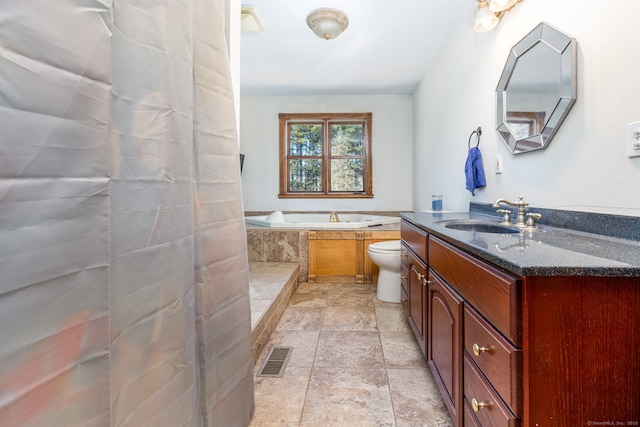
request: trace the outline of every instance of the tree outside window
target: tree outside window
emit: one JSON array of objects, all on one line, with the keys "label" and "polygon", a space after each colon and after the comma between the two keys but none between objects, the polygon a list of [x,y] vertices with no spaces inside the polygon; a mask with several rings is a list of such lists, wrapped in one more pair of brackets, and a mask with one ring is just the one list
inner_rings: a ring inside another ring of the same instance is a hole
[{"label": "tree outside window", "polygon": [[371,176],[371,131],[372,113],[326,113],[324,114],[280,114],[280,198],[319,198],[326,197],[349,198],[373,198]]}]

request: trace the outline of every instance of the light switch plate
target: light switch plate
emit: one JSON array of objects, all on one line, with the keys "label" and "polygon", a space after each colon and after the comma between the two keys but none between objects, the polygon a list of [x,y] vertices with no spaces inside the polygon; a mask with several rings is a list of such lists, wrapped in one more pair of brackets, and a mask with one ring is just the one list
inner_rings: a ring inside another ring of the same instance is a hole
[{"label": "light switch plate", "polygon": [[635,122],[627,124],[627,143],[628,157],[636,157],[640,156],[640,121]]},{"label": "light switch plate", "polygon": [[496,174],[501,174],[503,170],[503,167],[502,154],[496,154],[495,171]]}]

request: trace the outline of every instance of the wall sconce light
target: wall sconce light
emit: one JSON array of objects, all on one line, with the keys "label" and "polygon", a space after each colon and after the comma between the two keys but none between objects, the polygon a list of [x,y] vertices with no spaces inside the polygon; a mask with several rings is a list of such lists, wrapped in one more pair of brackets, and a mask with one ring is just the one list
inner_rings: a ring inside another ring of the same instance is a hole
[{"label": "wall sconce light", "polygon": [[330,8],[321,8],[312,11],[307,17],[306,20],[308,25],[317,36],[326,40],[330,40],[337,37],[348,27],[349,21],[347,15],[343,12],[339,10]]},{"label": "wall sconce light", "polygon": [[265,27],[264,23],[256,7],[248,5],[241,5],[241,31],[245,33],[251,33],[263,31]]},{"label": "wall sconce light", "polygon": [[488,31],[496,27],[506,13],[515,7],[516,3],[522,2],[524,0],[478,0],[478,7],[475,20],[474,31],[479,33]]},{"label": "wall sconce light", "polygon": [[516,4],[517,0],[490,0],[489,3],[489,10],[493,12],[499,12],[507,10],[511,8]]}]

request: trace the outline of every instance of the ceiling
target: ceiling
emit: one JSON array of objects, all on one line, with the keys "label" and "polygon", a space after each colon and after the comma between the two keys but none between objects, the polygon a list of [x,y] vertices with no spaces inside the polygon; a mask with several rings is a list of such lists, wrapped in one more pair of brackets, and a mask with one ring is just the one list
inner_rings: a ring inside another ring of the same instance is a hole
[{"label": "ceiling", "polygon": [[[476,0],[254,0],[249,4],[256,7],[265,25],[265,30],[257,33],[243,33],[241,41],[240,82],[242,95],[254,95],[409,94],[413,92],[426,71],[432,64],[455,27],[471,19],[477,5]],[[316,36],[307,25],[306,16],[313,10],[322,6],[343,10],[349,17],[349,26],[338,38],[327,41]]]}]

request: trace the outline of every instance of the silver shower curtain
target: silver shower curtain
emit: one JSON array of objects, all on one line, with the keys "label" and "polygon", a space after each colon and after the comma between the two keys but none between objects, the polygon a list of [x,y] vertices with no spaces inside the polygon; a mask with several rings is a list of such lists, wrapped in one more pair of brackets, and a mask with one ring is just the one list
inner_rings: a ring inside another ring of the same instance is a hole
[{"label": "silver shower curtain", "polygon": [[0,426],[135,426],[246,426],[253,410],[253,395],[248,274],[235,121],[225,38],[225,0],[0,0]]}]

